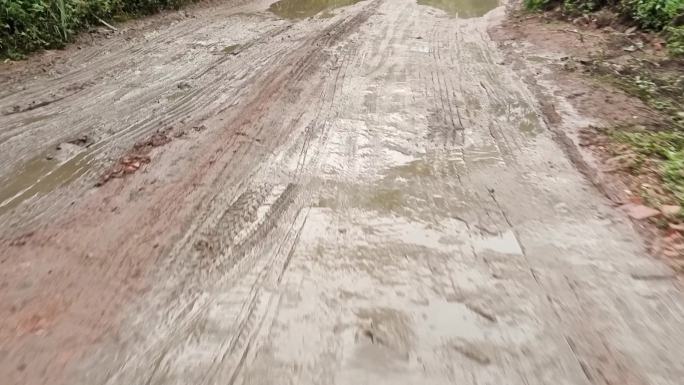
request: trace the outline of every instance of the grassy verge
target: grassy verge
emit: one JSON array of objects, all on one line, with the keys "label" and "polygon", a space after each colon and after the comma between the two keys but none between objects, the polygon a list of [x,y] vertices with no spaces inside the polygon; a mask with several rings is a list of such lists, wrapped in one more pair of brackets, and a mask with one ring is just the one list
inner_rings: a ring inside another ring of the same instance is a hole
[{"label": "grassy verge", "polygon": [[[627,61],[613,62],[610,56],[594,58],[589,69],[593,76],[640,99],[657,114],[659,121],[648,126],[618,126],[601,133],[606,139],[605,147],[616,161],[625,162],[623,169],[636,178],[633,187],[647,205],[657,208],[664,204],[676,204],[684,207],[684,70],[680,59],[676,58],[659,62],[641,59],[636,55]],[[631,25],[642,30],[660,34],[666,39],[670,57],[684,56],[684,0],[523,0],[526,8],[532,10],[550,10],[572,19],[590,14],[592,19],[610,18],[604,25],[620,23]],[[616,56],[626,54],[619,48]]]},{"label": "grassy verge", "polygon": [[[627,132],[622,130],[615,130],[612,135],[617,142],[628,145],[637,155],[633,163],[634,171],[639,173],[648,172],[653,172],[661,178],[665,187],[674,197],[679,205],[684,207],[684,134],[676,131],[662,131],[658,132],[644,131]],[[656,207],[664,202],[647,202]],[[643,197],[648,201],[654,197]]]},{"label": "grassy verge", "polygon": [[[618,155],[632,154],[631,171],[634,175],[645,174],[655,175],[660,180],[668,195],[677,202],[672,202],[684,207],[684,75],[679,66],[668,68],[637,61],[632,65],[622,65],[620,71],[597,59],[593,65],[592,72],[600,79],[640,99],[648,106],[658,112],[660,123],[649,126],[617,127],[611,130],[609,135],[615,143],[621,144]],[[666,202],[649,202],[655,207]],[[643,196],[646,201],[653,200],[653,197]]]},{"label": "grassy verge", "polygon": [[630,159],[630,173],[636,176],[642,175],[649,179],[649,175],[654,176],[665,189],[664,194],[641,194],[645,202],[654,207],[658,207],[663,204],[677,204],[684,207],[684,77],[679,69],[651,68],[642,63],[638,63],[633,66],[624,66],[622,71],[607,71],[601,67],[606,63],[595,61],[593,71],[594,75],[603,81],[641,99],[646,105],[658,112],[660,122],[647,127],[641,126],[616,127],[608,131],[608,135],[616,146],[610,146],[614,155],[625,156]]},{"label": "grassy verge", "polygon": [[18,59],[33,51],[44,49],[63,47],[67,43],[73,40],[75,34],[94,25],[100,25],[107,21],[123,18],[127,18],[154,13],[162,9],[177,8],[194,0],[0,0],[0,57]]}]

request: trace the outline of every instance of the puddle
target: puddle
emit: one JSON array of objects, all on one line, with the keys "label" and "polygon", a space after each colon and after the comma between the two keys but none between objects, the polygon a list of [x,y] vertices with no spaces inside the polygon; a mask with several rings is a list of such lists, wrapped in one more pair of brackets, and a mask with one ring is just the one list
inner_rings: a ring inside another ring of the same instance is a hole
[{"label": "puddle", "polygon": [[11,174],[7,179],[0,181],[0,216],[9,211],[25,201],[36,196],[44,195],[74,180],[89,170],[92,166],[87,155],[88,151],[83,151],[62,162],[56,159],[50,159],[44,154],[29,161],[23,165],[15,172]]},{"label": "puddle", "polygon": [[176,102],[177,101],[188,94],[188,92],[184,91],[178,91],[173,93],[167,97],[168,101],[172,102]]},{"label": "puddle", "polygon": [[469,309],[463,303],[453,302],[447,302],[439,300],[435,300],[428,304],[423,312],[424,318],[422,332],[426,334],[421,336],[423,341],[428,341],[432,340],[432,344],[438,344],[454,338],[479,339],[483,338],[483,329],[481,326],[482,321],[480,316]]},{"label": "puddle", "polygon": [[361,0],[280,0],[270,5],[269,9],[271,12],[283,18],[290,19],[301,19],[311,17],[323,12],[323,17],[331,17],[332,15],[330,11],[333,9],[354,4]]},{"label": "puddle", "polygon": [[398,178],[409,180],[420,180],[426,178],[438,178],[443,177],[456,178],[464,164],[463,154],[460,150],[438,155],[438,157],[430,156],[416,159],[401,165],[390,167],[384,172],[386,181],[394,182]]},{"label": "puddle", "polygon": [[336,15],[335,14],[335,13],[328,9],[329,10],[326,10],[321,13],[320,12],[319,18],[325,19],[330,18],[331,18]]},{"label": "puddle", "polygon": [[549,61],[548,59],[540,56],[537,56],[531,55],[526,57],[526,60],[530,62],[537,63],[543,63]]},{"label": "puddle", "polygon": [[523,253],[520,245],[515,235],[511,229],[502,233],[489,236],[485,236],[473,240],[473,247],[477,252],[486,251],[492,251],[497,253],[513,255],[522,255]]},{"label": "puddle", "polygon": [[542,132],[542,128],[540,124],[539,118],[537,116],[534,112],[529,112],[522,118],[519,124],[519,129],[524,134],[528,136],[534,136]]},{"label": "puddle", "polygon": [[324,208],[329,208],[335,210],[352,207],[379,212],[396,212],[401,211],[407,207],[408,202],[408,198],[402,190],[387,186],[377,185],[370,189],[363,187],[354,186],[344,187],[344,191],[339,191],[333,196],[320,196],[313,207]]},{"label": "puddle", "polygon": [[228,54],[237,55],[241,46],[240,44],[233,44],[235,45],[230,45],[223,48],[222,51],[223,53]]},{"label": "puddle", "polygon": [[425,177],[430,177],[434,176],[434,165],[429,163],[426,159],[417,159],[406,164],[390,168],[386,174],[390,177],[401,177],[407,179]]},{"label": "puddle", "polygon": [[424,5],[440,9],[451,15],[461,18],[469,18],[484,16],[486,13],[499,6],[499,0],[417,0],[418,5]]},{"label": "puddle", "polygon": [[381,189],[381,190],[374,192],[369,198],[367,202],[369,208],[382,211],[392,211],[401,209],[405,206],[405,202],[402,191],[396,189]]}]

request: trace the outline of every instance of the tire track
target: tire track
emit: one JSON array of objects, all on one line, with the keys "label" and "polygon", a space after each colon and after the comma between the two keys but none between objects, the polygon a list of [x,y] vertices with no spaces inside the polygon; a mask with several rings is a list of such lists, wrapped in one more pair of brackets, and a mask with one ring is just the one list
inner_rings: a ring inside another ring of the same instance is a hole
[{"label": "tire track", "polygon": [[[159,294],[143,318],[164,320],[158,328],[165,331],[146,342],[138,340],[135,345],[147,347],[142,355],[132,352],[105,383],[120,383],[144,377],[149,384],[172,382],[174,368],[182,368],[182,357],[204,345],[216,350],[215,343],[204,340],[201,335],[189,339],[194,327],[206,314],[209,304],[205,293],[218,289],[233,277],[240,277],[240,271],[247,273],[261,266],[269,275],[275,267],[261,252],[266,253],[278,239],[290,237],[272,229],[277,224],[293,223],[297,218],[285,219],[298,212],[296,185],[290,183],[281,191],[270,187],[273,182],[259,186],[257,180],[269,180],[275,163],[264,168],[256,164],[250,174],[253,181],[237,188],[241,191],[226,209],[226,194],[215,195],[219,190],[233,195],[237,189],[223,187],[236,176],[223,179],[222,174],[234,173],[230,163],[223,164],[214,178],[216,182],[201,201],[210,202],[200,208],[188,230],[164,262],[163,273],[167,294]],[[302,97],[298,83],[307,82],[319,71],[321,64],[330,61],[329,57],[320,47],[334,44],[365,20],[378,4],[370,2],[358,12],[352,15],[343,23],[336,23],[321,32],[321,36],[300,43],[300,52],[294,51],[271,73],[261,79],[264,88],[258,90],[241,108],[240,118],[232,123],[233,129],[251,138],[263,137],[262,130],[279,117],[281,101],[288,103]],[[260,144],[278,147],[279,143],[297,147],[291,136],[298,132],[307,137],[306,130],[299,129],[305,124],[320,129],[319,119],[325,120],[325,106],[330,106],[332,95],[319,92],[323,100],[317,100],[321,113],[291,114],[295,118],[277,134]],[[264,304],[260,299],[245,308],[235,317],[246,320],[237,322],[226,336],[241,336],[254,326],[251,314]],[[232,358],[247,345],[243,337],[224,342]],[[195,379],[202,372],[210,373],[233,364],[216,361],[209,370],[193,369],[184,374]],[[309,74],[292,77],[292,68],[303,67],[308,69]],[[287,178],[297,182],[301,168]],[[312,88],[335,90],[335,84]],[[210,375],[199,382],[213,383]],[[108,355],[94,360],[102,364]],[[133,344],[133,340],[124,340],[121,345]],[[278,193],[265,194],[270,189]],[[232,156],[242,156],[240,151]],[[308,132],[317,136],[320,132]],[[277,103],[266,103],[275,99]],[[302,162],[310,163],[311,159]]]}]

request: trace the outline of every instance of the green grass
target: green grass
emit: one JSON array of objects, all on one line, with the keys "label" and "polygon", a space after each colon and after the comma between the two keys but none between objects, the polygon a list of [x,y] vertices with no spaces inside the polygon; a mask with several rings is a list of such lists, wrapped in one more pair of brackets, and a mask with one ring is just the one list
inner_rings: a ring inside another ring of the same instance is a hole
[{"label": "green grass", "polygon": [[619,142],[627,144],[642,158],[636,165],[643,165],[646,157],[652,160],[651,164],[656,164],[657,170],[663,181],[665,186],[684,207],[684,115],[684,77],[676,73],[669,73],[662,71],[641,71],[637,74],[624,74],[620,76],[611,75],[611,81],[627,92],[638,97],[650,106],[662,113],[667,119],[664,124],[668,128],[664,130],[643,130],[632,132],[621,130],[614,130],[613,137]]},{"label": "green grass", "polygon": [[629,145],[639,154],[653,159],[658,166],[658,171],[664,182],[665,186],[677,199],[681,205],[684,205],[684,133],[677,131],[645,132],[630,132],[616,131],[613,135],[616,140]]},{"label": "green grass", "polygon": [[657,30],[661,30],[670,24],[675,17],[684,10],[684,0],[622,0],[622,6],[626,13],[639,22],[642,27]]}]

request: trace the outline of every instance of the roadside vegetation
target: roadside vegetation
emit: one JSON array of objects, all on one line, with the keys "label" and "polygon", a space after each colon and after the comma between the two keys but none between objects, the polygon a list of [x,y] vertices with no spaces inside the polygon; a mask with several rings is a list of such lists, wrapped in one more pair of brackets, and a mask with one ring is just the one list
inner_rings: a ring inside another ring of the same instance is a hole
[{"label": "roadside vegetation", "polygon": [[556,8],[568,16],[575,16],[598,11],[604,8],[609,8],[625,19],[633,22],[643,29],[663,33],[666,37],[668,48],[673,56],[684,55],[684,0],[524,0],[525,7],[530,10],[544,10]]},{"label": "roadside vegetation", "polygon": [[75,34],[92,26],[103,25],[112,20],[119,20],[153,13],[162,9],[177,8],[194,0],[0,0],[0,56],[15,59],[21,58],[30,52],[41,49],[58,48],[73,40]]},{"label": "roadside vegetation", "polygon": [[[676,131],[662,131],[658,132],[636,131],[632,132],[616,131],[612,133],[617,141],[629,145],[637,154],[632,161],[636,171],[641,171],[652,164],[656,168],[655,172],[662,176],[665,187],[674,195],[679,206],[684,204],[684,169],[684,134]],[[671,202],[664,202],[657,199],[658,197],[652,194],[643,196],[647,204],[657,207]]]},{"label": "roadside vegetation", "polygon": [[657,207],[663,204],[676,204],[684,208],[684,76],[683,67],[675,65],[655,67],[652,63],[640,63],[635,66],[624,66],[621,71],[604,72],[600,63],[595,62],[593,71],[596,76],[616,86],[629,94],[639,98],[648,106],[659,113],[660,121],[649,126],[638,125],[614,127],[606,132],[618,146],[609,146],[617,157],[629,154],[625,159],[630,159],[629,168],[633,174],[658,175],[665,189],[674,199],[670,200],[648,188],[641,190],[642,199],[651,206]]},{"label": "roadside vegetation", "polygon": [[[599,130],[602,146],[614,162],[617,158],[622,164],[618,168],[628,172],[636,178],[636,183],[631,183],[644,204],[657,208],[667,205],[684,206],[684,0],[523,0],[528,10],[549,12],[571,20],[579,29],[605,26],[634,32],[617,34],[622,39],[617,48],[607,48],[599,55],[586,60],[588,72],[601,83],[616,87],[628,94],[638,98],[658,116],[657,123],[627,125],[622,124]],[[667,49],[663,55],[651,55],[640,38],[647,35],[654,37],[645,40],[665,42]],[[593,23],[575,22],[583,18],[590,19]]]}]

